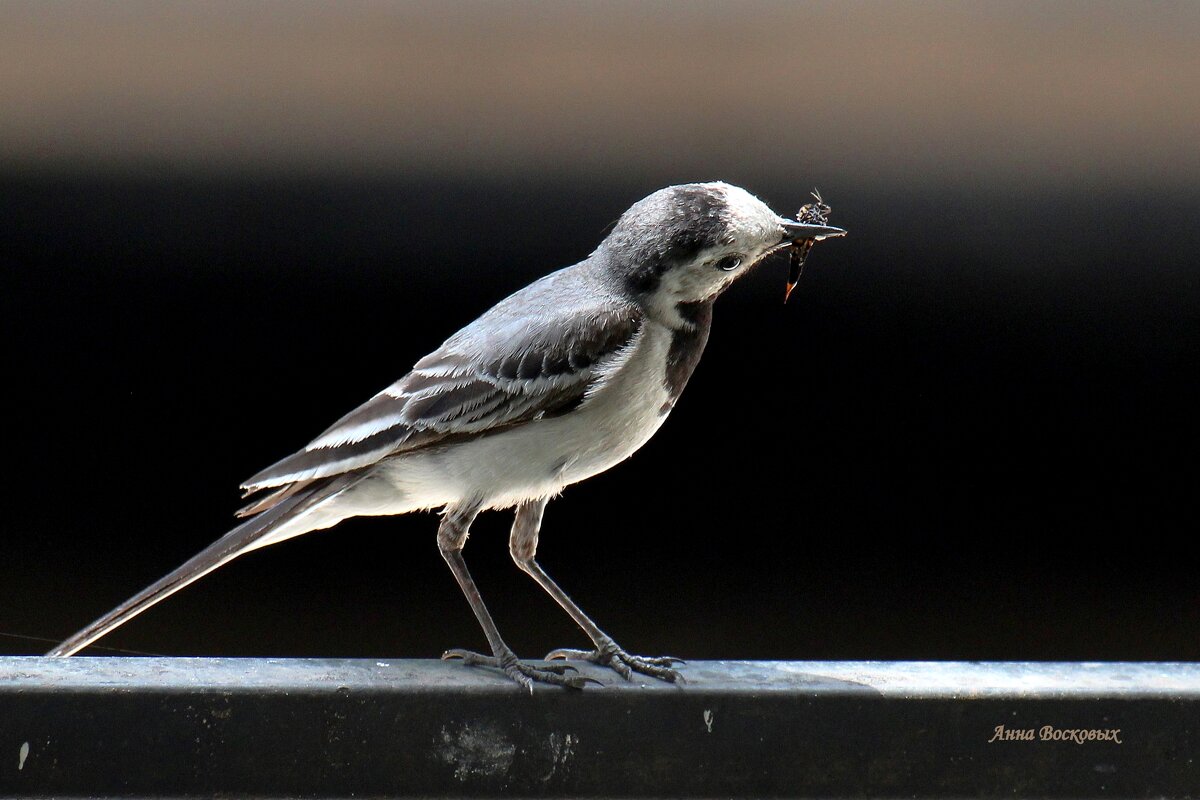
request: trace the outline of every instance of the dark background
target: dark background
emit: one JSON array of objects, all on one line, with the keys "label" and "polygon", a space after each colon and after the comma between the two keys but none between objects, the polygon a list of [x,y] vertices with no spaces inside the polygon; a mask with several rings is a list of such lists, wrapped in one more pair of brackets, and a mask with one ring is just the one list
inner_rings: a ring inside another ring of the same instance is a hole
[{"label": "dark background", "polygon": [[[299,447],[482,311],[536,277],[585,257],[627,205],[664,184],[728,179],[789,214],[818,186],[851,236],[816,248],[792,302],[782,306],[785,261],[766,264],[721,300],[708,351],[671,420],[631,461],[568,491],[548,508],[540,552],[544,567],[628,650],[697,658],[1200,659],[1200,599],[1194,554],[1200,219],[1200,7],[1189,4],[1005,4],[1001,10],[938,4],[601,4],[91,4],[9,3],[0,8],[0,298],[8,393],[0,580],[0,633],[61,639],[190,556],[230,527],[238,481]],[[433,515],[355,521],[241,558],[151,610],[101,643],[165,654],[433,657],[449,646],[484,647],[474,619],[437,552]],[[507,556],[508,513],[489,513],[476,523],[466,557],[510,645],[528,657],[586,640]],[[0,635],[0,653],[40,652],[48,644]]]}]

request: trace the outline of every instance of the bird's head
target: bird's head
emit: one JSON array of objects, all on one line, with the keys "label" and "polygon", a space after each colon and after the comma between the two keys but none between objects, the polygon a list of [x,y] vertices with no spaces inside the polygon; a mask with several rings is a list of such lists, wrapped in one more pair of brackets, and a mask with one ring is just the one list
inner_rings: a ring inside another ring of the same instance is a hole
[{"label": "bird's head", "polygon": [[720,182],[677,185],[660,190],[633,205],[622,215],[597,252],[630,290],[650,308],[668,312],[678,304],[703,301],[717,296],[764,258],[803,240],[816,240],[846,234],[841,228],[799,222],[781,217],[744,189]]}]

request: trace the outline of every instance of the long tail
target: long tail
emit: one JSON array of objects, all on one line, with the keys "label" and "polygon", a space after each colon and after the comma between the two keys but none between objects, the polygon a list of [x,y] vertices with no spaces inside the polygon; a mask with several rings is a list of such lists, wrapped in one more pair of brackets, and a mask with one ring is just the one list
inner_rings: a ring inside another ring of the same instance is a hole
[{"label": "long tail", "polygon": [[231,530],[221,538],[176,569],[81,630],[47,653],[51,657],[64,657],[72,655],[164,599],[238,556],[268,542],[260,541],[286,523],[293,520],[356,481],[359,476],[343,474],[314,483]]}]

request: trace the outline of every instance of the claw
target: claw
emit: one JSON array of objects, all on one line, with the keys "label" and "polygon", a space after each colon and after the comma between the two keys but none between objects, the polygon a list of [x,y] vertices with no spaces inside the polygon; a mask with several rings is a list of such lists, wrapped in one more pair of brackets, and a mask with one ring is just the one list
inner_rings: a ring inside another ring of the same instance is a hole
[{"label": "claw", "polygon": [[544,660],[548,661],[557,660],[587,660],[591,651],[584,651],[576,649],[564,648],[560,648],[552,651],[544,656]]},{"label": "claw", "polygon": [[688,664],[686,660],[672,656],[663,656],[659,657],[638,657],[642,660],[655,665],[669,667],[677,664],[684,665]]},{"label": "claw", "polygon": [[578,690],[583,689],[587,684],[591,683],[601,687],[604,684],[595,678],[584,676],[573,676],[566,679],[561,685],[567,688]]},{"label": "claw", "polygon": [[568,671],[578,673],[578,668],[568,664],[559,664],[543,666],[535,666],[519,661],[514,654],[508,651],[498,656],[489,656],[463,649],[456,648],[445,651],[442,656],[442,660],[461,659],[467,666],[485,666],[502,670],[507,676],[532,694],[534,681],[576,690],[584,688],[588,683],[603,684],[594,678],[577,675],[567,675]]},{"label": "claw", "polygon": [[567,672],[579,672],[578,668],[568,664],[553,664],[537,668],[540,669],[558,674],[563,674]]}]

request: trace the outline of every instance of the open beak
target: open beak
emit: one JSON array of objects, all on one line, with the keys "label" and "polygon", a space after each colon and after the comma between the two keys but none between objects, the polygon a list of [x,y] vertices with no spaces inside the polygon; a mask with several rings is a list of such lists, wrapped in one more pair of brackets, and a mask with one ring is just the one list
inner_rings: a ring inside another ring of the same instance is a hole
[{"label": "open beak", "polygon": [[781,221],[785,236],[785,241],[794,242],[804,240],[810,240],[819,241],[824,239],[845,236],[848,231],[836,227],[798,222],[785,219]]}]

